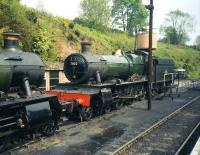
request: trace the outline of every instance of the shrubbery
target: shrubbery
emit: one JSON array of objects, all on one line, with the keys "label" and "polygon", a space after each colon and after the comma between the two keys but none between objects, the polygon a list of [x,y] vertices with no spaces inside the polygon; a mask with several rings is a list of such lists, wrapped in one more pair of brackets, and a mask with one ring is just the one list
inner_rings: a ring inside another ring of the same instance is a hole
[{"label": "shrubbery", "polygon": [[56,59],[56,50],[54,38],[54,34],[53,29],[49,23],[43,19],[41,20],[42,19],[38,20],[37,34],[36,35],[34,38],[32,45],[32,50],[36,53],[40,54],[43,60],[54,59]]},{"label": "shrubbery", "polygon": [[[0,3],[0,29],[4,32],[9,30],[10,31],[14,31],[22,34],[22,39],[21,39],[23,44],[24,50],[29,50],[30,45],[31,45],[34,34],[35,25],[28,19],[27,20],[26,8],[21,5],[18,0],[1,0]],[[2,41],[2,37],[0,41],[1,43]]]},{"label": "shrubbery", "polygon": [[[54,40],[54,35],[53,31],[54,31],[53,27],[47,21],[51,20],[52,16],[51,16],[44,12],[38,11],[34,9],[25,7],[20,4],[19,0],[1,0],[0,3],[0,33],[2,34],[4,32],[9,31],[13,31],[21,34],[21,42],[20,47],[22,47],[24,51],[29,51],[31,50],[41,55],[41,56],[44,60],[53,59],[57,59],[56,48]],[[0,36],[0,43],[2,44],[3,40],[2,35],[1,35]]]},{"label": "shrubbery", "polygon": [[154,53],[155,55],[162,58],[169,58],[173,59],[177,68],[181,68],[186,69],[186,70],[188,74],[189,78],[191,78],[195,79],[200,78],[200,72],[199,68],[200,64],[200,52],[199,52],[196,50],[189,48],[185,48],[187,47],[173,45],[169,44],[160,43],[158,44],[158,48]]}]

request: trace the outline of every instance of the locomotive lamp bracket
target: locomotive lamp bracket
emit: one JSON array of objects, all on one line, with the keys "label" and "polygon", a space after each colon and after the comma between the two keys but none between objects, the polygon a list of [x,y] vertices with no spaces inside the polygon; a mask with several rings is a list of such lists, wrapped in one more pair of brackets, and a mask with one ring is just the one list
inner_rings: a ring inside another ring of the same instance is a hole
[{"label": "locomotive lamp bracket", "polygon": [[149,10],[154,10],[154,6],[152,5],[145,5],[145,8]]}]

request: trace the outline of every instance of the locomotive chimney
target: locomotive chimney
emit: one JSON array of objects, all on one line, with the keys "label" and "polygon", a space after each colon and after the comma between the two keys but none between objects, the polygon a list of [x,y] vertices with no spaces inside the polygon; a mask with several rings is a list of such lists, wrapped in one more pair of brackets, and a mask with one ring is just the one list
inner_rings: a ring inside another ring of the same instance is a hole
[{"label": "locomotive chimney", "polygon": [[91,42],[87,40],[83,40],[81,43],[81,53],[82,53],[86,54],[91,53],[91,47],[92,43]]},{"label": "locomotive chimney", "polygon": [[12,32],[5,32],[7,33],[3,33],[4,40],[4,44],[3,47],[5,48],[9,48],[14,47],[15,48],[19,47],[19,40],[20,34]]}]

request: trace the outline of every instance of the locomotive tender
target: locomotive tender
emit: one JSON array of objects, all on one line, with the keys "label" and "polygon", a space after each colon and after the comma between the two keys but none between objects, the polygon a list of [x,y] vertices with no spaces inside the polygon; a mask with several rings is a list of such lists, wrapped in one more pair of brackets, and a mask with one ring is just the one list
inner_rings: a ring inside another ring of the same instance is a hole
[{"label": "locomotive tender", "polygon": [[49,95],[41,93],[37,88],[43,80],[44,72],[44,64],[40,58],[36,54],[28,52],[24,52],[20,50],[18,46],[19,42],[19,34],[11,32],[9,33],[4,33],[4,47],[0,51],[0,152],[2,152],[5,148],[9,144],[17,143],[24,138],[35,133],[41,133],[39,134],[49,135],[53,134],[58,127],[59,111],[59,103],[56,96]]},{"label": "locomotive tender", "polygon": [[[65,59],[64,66],[64,72],[66,76],[70,81],[70,83],[62,84],[58,85],[52,90],[46,93],[57,95],[60,102],[63,106],[66,113],[69,118],[76,116],[82,120],[89,120],[93,115],[97,115],[109,112],[112,108],[117,109],[124,104],[130,104],[134,100],[140,100],[146,96],[147,88],[147,82],[148,54],[142,51],[132,51],[124,53],[122,51],[120,55],[98,55],[92,54],[90,49],[91,43],[83,40],[81,49],[81,53],[75,53],[70,55]],[[153,72],[154,78],[153,89],[152,91],[159,93],[164,92],[164,86],[170,85],[172,82],[172,78],[164,78],[165,73],[172,73],[174,68],[173,60],[167,59],[163,59],[153,58]]]}]

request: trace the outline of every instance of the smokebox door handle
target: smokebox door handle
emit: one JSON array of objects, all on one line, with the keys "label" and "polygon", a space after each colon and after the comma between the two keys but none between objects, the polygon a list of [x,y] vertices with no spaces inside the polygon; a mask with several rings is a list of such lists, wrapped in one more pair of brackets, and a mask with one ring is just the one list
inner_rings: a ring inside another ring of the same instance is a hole
[{"label": "smokebox door handle", "polygon": [[19,61],[21,61],[24,60],[20,57],[10,57],[8,58],[4,58],[4,60]]}]

